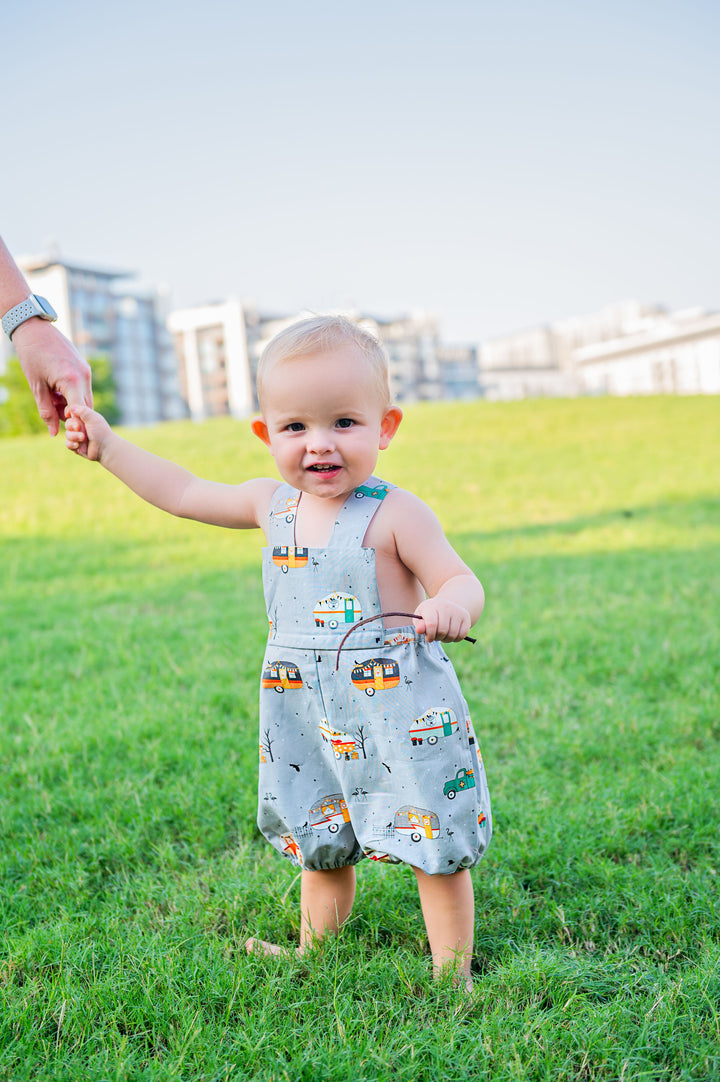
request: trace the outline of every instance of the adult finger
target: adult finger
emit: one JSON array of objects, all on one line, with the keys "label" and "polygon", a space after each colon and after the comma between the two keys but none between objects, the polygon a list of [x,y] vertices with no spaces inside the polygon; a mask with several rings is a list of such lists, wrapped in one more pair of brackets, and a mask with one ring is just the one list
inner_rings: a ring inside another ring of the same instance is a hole
[{"label": "adult finger", "polygon": [[59,416],[50,390],[46,384],[42,383],[35,383],[31,388],[36,401],[39,415],[46,424],[50,435],[55,437],[59,430]]},{"label": "adult finger", "polygon": [[88,365],[86,377],[75,371],[58,380],[57,389],[64,397],[68,407],[79,407],[86,405],[92,408],[93,403],[90,370]]}]

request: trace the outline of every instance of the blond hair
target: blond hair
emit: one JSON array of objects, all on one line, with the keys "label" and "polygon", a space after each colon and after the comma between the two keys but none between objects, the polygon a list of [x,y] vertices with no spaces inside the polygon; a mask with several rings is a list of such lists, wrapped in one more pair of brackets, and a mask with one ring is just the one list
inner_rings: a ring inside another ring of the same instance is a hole
[{"label": "blond hair", "polygon": [[328,352],[342,345],[351,345],[356,347],[359,353],[372,367],[384,411],[391,406],[387,355],[383,346],[377,337],[358,324],[343,316],[312,316],[296,322],[279,333],[267,344],[259,360],[257,372],[257,389],[259,405],[262,411],[264,385],[271,371],[280,364],[293,360],[298,360],[313,354]]}]

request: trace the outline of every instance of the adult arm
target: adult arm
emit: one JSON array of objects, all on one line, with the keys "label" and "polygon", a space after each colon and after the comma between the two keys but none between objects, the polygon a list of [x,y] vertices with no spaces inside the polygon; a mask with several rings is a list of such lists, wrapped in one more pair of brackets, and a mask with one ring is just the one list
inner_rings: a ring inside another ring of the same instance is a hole
[{"label": "adult arm", "polygon": [[[47,426],[51,436],[56,435],[67,406],[86,404],[92,406],[91,374],[90,367],[73,346],[51,323],[38,317],[33,317],[16,328],[12,336],[12,343],[36,401],[39,414]],[[32,291],[0,237],[0,316],[28,298]]]}]

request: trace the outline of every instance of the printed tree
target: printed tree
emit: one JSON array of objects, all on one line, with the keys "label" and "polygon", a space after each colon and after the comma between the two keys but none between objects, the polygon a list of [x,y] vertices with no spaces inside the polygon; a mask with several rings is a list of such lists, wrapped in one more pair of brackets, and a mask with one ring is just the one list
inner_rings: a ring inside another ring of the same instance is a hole
[{"label": "printed tree", "polygon": [[273,742],[270,736],[270,730],[266,729],[264,732],[264,741],[260,743],[260,749],[269,756],[271,762],[275,762],[272,754],[271,747]]},{"label": "printed tree", "polygon": [[367,755],[365,749],[365,732],[364,727],[361,723],[355,730],[355,734],[357,737],[357,743],[358,743],[364,759],[367,759]]}]

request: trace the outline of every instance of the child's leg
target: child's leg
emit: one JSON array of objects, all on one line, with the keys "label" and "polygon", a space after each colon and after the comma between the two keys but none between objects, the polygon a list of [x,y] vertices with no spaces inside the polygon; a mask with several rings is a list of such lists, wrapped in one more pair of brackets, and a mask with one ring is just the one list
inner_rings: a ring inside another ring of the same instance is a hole
[{"label": "child's leg", "polygon": [[418,868],[414,868],[418,883],[421,905],[432,955],[435,975],[439,975],[445,967],[457,966],[458,973],[464,976],[467,988],[471,987],[471,964],[474,928],[474,895],[472,881],[468,868],[449,875],[427,875]]},{"label": "child's leg", "polygon": [[320,871],[303,871],[301,879],[301,923],[300,946],[301,951],[323,937],[328,932],[335,934],[351,913],[355,896],[356,878],[354,865],[340,868]]},{"label": "child's leg", "polygon": [[[327,932],[335,933],[351,913],[355,896],[356,882],[354,865],[320,871],[303,870],[301,878],[301,921],[300,944],[296,953],[301,954],[315,941],[322,939]],[[249,938],[245,944],[247,952],[258,951],[268,954],[284,953],[283,948],[259,939]]]}]

